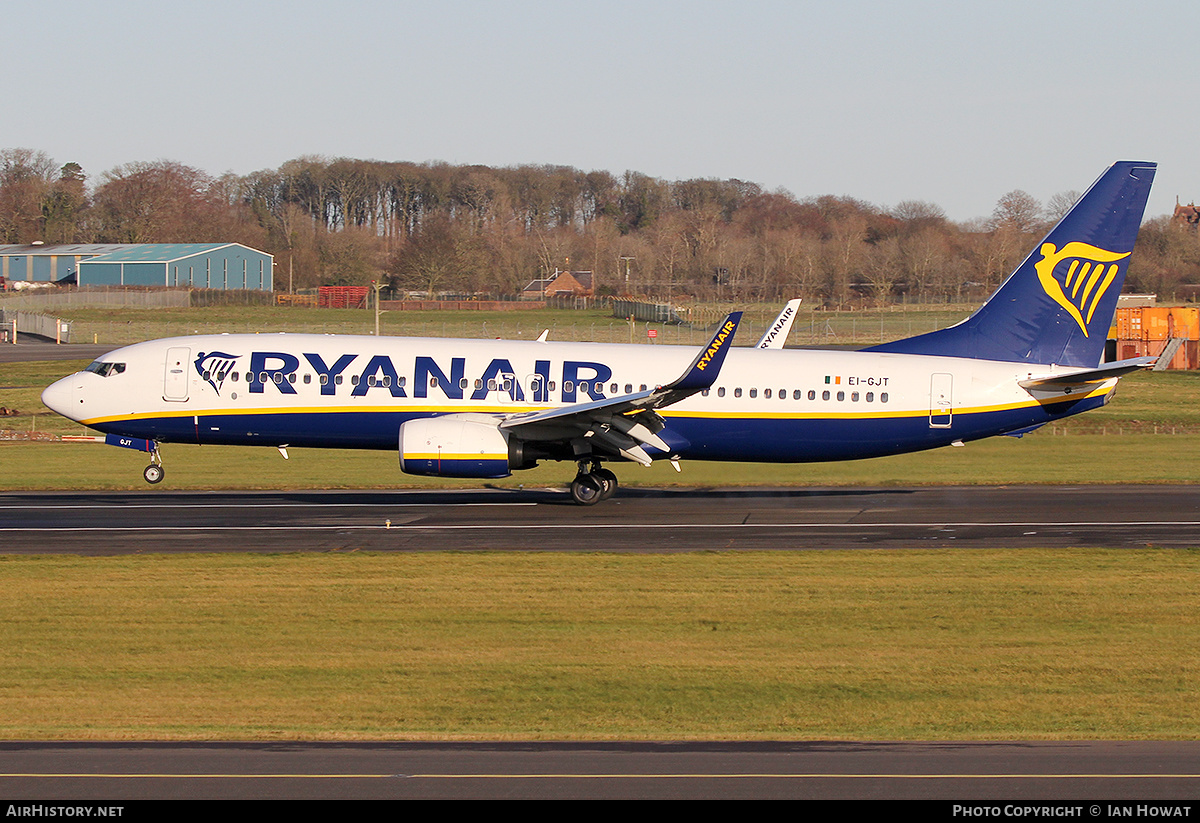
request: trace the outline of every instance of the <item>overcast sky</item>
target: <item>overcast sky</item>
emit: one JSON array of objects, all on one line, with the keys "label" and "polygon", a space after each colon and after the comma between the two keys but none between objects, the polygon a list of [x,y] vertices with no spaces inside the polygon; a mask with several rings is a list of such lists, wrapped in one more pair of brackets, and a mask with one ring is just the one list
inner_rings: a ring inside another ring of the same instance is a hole
[{"label": "overcast sky", "polygon": [[172,1],[44,2],[4,5],[4,116],[0,120],[0,147],[42,149],[59,163],[78,162],[93,179],[123,162],[170,159],[216,174],[274,168],[300,155],[492,165],[555,164],[620,173],[629,169],[664,179],[739,178],[798,196],[850,195],[887,208],[905,199],[933,201],[956,220],[987,216],[1003,193],[1022,188],[1043,202],[1058,192],[1084,189],[1115,159],[1148,160],[1161,164],[1147,215],[1168,214],[1177,198],[1200,200],[1197,44],[1200,40],[1200,4],[1183,2],[1032,2],[816,2],[760,0],[674,2],[386,0],[176,3]]}]

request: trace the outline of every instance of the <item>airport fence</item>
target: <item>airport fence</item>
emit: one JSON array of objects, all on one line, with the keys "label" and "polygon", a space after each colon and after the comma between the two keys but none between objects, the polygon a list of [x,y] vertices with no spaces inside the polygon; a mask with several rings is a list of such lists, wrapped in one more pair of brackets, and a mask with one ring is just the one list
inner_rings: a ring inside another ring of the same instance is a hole
[{"label": "airport fence", "polygon": [[31,334],[38,335],[49,340],[65,343],[71,343],[72,324],[59,318],[34,312],[24,311],[17,311],[7,309],[0,309],[0,327],[15,328],[18,334]]}]

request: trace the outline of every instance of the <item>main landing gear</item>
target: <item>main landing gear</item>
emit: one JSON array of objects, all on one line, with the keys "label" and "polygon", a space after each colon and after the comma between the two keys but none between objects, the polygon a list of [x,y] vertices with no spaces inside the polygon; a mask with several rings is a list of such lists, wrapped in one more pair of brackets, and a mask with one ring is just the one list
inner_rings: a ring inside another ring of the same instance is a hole
[{"label": "main landing gear", "polygon": [[602,468],[598,462],[591,463],[590,471],[586,461],[579,461],[579,472],[572,482],[570,488],[572,497],[579,505],[592,505],[603,500],[607,500],[616,492],[618,485],[617,477],[612,471]]},{"label": "main landing gear", "polygon": [[165,473],[162,463],[161,457],[158,450],[156,442],[151,453],[153,462],[144,469],[143,474],[145,481],[150,484],[156,484],[162,481]]}]

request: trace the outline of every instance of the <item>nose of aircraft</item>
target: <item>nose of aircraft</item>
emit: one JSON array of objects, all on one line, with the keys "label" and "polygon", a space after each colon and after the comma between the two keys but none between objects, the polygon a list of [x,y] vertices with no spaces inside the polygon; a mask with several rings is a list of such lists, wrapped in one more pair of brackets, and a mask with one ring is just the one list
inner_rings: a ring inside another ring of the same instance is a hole
[{"label": "nose of aircraft", "polygon": [[51,410],[70,419],[78,419],[71,413],[75,411],[72,407],[74,376],[70,376],[59,380],[53,383],[44,390],[41,396],[42,403]]}]

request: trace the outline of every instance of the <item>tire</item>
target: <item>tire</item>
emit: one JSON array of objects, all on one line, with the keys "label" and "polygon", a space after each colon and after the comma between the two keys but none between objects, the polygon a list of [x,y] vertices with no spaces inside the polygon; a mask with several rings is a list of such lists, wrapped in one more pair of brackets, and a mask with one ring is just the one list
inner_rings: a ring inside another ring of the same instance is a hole
[{"label": "tire", "polygon": [[607,500],[613,496],[616,492],[618,487],[618,480],[616,474],[607,469],[600,468],[590,474],[602,483],[601,500]]},{"label": "tire", "polygon": [[156,484],[162,481],[165,473],[161,465],[151,464],[144,469],[143,476],[147,483],[152,484]]},{"label": "tire", "polygon": [[577,476],[572,482],[570,489],[572,497],[576,503],[586,506],[594,505],[602,499],[603,483],[589,474]]}]

